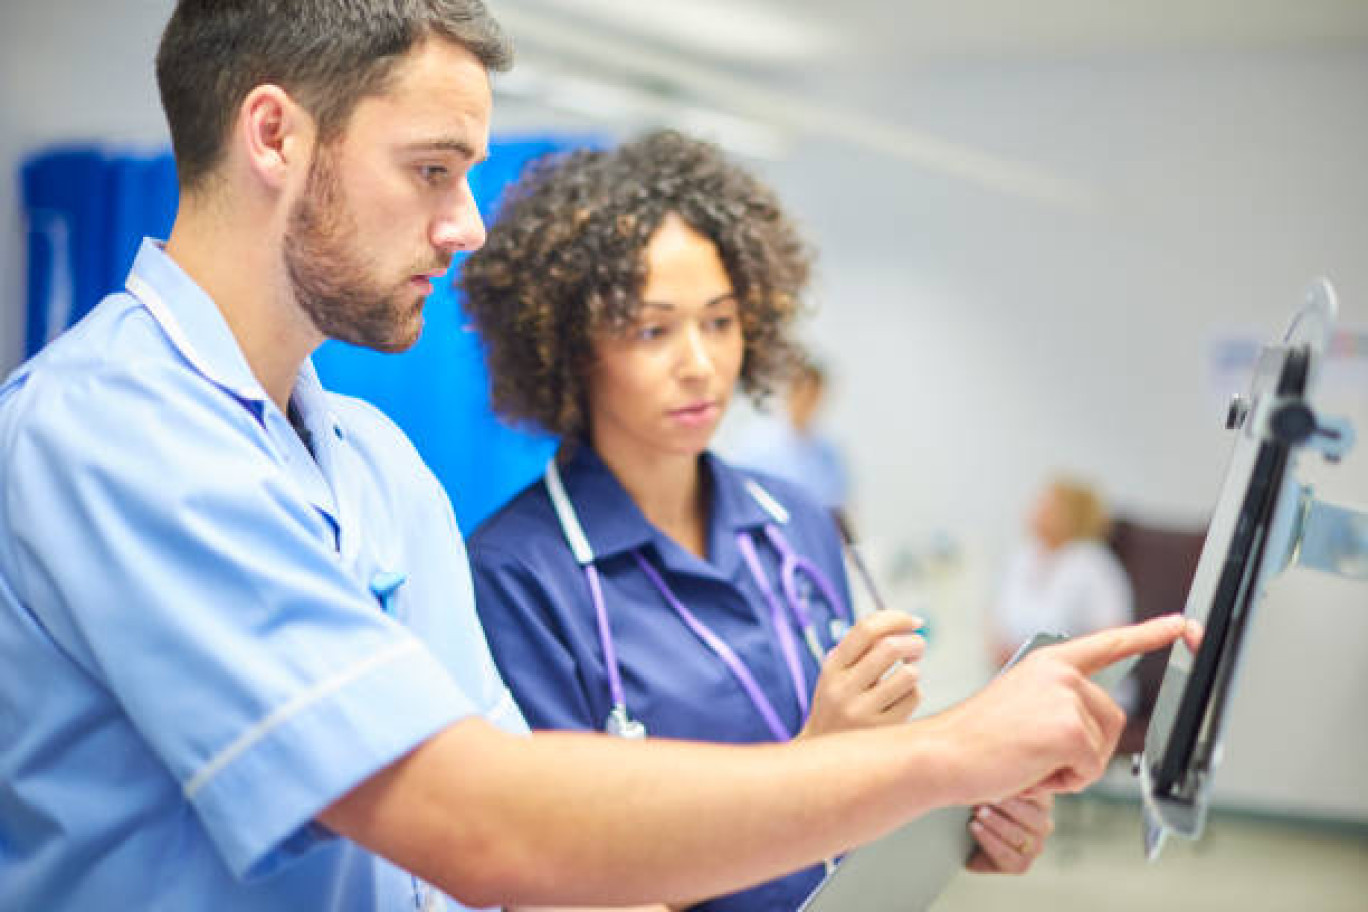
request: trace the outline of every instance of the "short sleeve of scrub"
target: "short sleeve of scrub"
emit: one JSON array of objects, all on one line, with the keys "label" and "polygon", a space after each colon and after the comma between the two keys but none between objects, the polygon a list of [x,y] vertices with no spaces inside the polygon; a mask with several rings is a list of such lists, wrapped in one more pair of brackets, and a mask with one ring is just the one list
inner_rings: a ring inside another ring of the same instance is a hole
[{"label": "short sleeve of scrub", "polygon": [[9,424],[10,477],[24,484],[0,483],[0,503],[14,532],[3,558],[32,615],[69,656],[116,698],[117,706],[178,784],[227,864],[240,878],[266,872],[283,850],[313,836],[313,817],[335,799],[445,726],[478,709],[409,630],[379,609],[375,598],[342,563],[328,519],[291,483],[249,408],[229,395],[206,395],[202,376],[166,360],[145,363],[33,376],[29,383],[49,385],[25,397],[30,413]]}]

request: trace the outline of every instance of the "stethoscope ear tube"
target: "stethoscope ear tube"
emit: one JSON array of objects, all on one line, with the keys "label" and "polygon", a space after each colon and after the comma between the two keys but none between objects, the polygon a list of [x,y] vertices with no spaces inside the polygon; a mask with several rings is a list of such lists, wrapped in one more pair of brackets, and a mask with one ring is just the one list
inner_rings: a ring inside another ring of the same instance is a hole
[{"label": "stethoscope ear tube", "polygon": [[564,486],[554,455],[545,472],[544,479],[563,534],[577,562],[584,567],[592,566],[595,560],[594,553]]},{"label": "stethoscope ear tube", "polygon": [[632,719],[627,709],[624,689],[602,588],[591,545],[564,486],[556,461],[553,456],[547,467],[544,480],[564,536],[576,560],[583,569],[588,584],[610,689],[613,707],[605,721],[604,730],[611,735],[627,738],[644,738],[646,734],[645,726],[637,720]]}]

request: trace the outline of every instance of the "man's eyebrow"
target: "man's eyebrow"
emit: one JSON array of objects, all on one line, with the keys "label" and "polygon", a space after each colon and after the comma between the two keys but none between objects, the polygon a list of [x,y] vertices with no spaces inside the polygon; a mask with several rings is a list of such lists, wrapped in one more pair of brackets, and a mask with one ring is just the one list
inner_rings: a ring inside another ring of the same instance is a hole
[{"label": "man's eyebrow", "polygon": [[406,144],[404,148],[410,151],[430,151],[453,152],[475,164],[483,163],[488,157],[488,150],[478,151],[475,146],[464,140],[452,138],[441,138],[430,140],[424,140]]}]

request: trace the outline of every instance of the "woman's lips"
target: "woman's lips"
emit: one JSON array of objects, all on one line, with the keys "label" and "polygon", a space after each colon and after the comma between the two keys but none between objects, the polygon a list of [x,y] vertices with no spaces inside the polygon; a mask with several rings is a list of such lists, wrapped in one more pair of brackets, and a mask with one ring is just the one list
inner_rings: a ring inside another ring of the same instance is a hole
[{"label": "woman's lips", "polygon": [[714,402],[703,402],[670,411],[670,416],[677,422],[689,427],[695,427],[705,425],[714,421],[718,412],[718,405]]}]

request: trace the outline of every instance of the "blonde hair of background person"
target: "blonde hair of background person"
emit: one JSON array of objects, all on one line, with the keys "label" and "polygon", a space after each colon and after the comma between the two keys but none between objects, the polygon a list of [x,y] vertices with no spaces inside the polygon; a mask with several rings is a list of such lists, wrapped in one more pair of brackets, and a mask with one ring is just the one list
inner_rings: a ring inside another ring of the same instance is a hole
[{"label": "blonde hair of background person", "polygon": [[[488,70],[508,63],[506,44],[477,0],[181,0],[163,37],[162,86],[184,192],[168,244],[144,244],[131,294],[115,294],[0,387],[0,819],[0,882],[15,908],[377,909],[448,902],[417,887],[418,879],[469,905],[630,903],[722,893],[847,850],[938,806],[995,802],[1029,790],[1078,791],[1103,774],[1125,716],[1086,676],[1127,655],[1168,645],[1186,629],[1177,616],[1040,651],[958,707],[922,721],[783,744],[737,747],[518,731],[475,622],[459,537],[444,495],[400,431],[370,407],[322,391],[308,361],[324,339],[344,337],[384,352],[409,347],[421,331],[423,298],[454,255],[484,242],[467,175],[487,153],[491,98]],[[394,611],[360,555],[406,565]],[[334,486],[350,479],[335,527],[322,514]]]},{"label": "blonde hair of background person", "polygon": [[1105,542],[1111,521],[1101,496],[1089,484],[1068,476],[1057,476],[1041,490],[1028,516],[1028,537],[1010,555],[993,615],[993,651],[998,662],[1005,661],[1026,638],[1039,631],[1078,635],[1127,623],[1133,615],[1133,595],[1127,573]]},{"label": "blonde hair of background person", "polygon": [[1039,512],[1034,519],[1039,535],[1048,529],[1052,542],[1056,547],[1072,541],[1088,540],[1102,542],[1107,536],[1111,522],[1107,508],[1098,492],[1086,483],[1070,477],[1057,477],[1048,484],[1045,497],[1037,508]]}]

